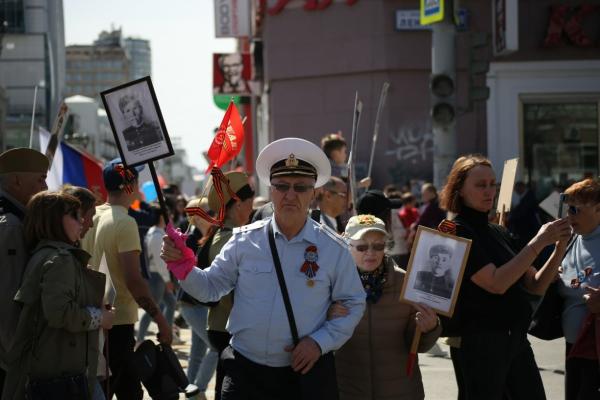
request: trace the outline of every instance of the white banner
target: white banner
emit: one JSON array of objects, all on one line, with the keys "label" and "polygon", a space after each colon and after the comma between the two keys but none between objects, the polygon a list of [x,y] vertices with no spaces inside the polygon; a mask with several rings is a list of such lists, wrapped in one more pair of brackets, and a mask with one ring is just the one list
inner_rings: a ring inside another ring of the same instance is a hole
[{"label": "white banner", "polygon": [[250,0],[214,0],[215,8],[215,37],[219,38],[232,37],[249,37],[251,33],[250,18]]}]

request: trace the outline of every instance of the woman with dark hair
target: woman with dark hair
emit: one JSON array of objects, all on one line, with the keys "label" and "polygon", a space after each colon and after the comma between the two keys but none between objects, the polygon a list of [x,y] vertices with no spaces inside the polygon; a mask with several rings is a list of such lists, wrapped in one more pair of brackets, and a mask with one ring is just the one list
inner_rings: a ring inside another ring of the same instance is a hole
[{"label": "woman with dark hair", "polygon": [[423,203],[419,212],[419,216],[415,224],[414,230],[416,226],[420,225],[434,229],[438,227],[439,223],[446,218],[446,213],[439,206],[437,189],[432,183],[425,183],[421,189],[421,196]]},{"label": "woman with dark hair", "polygon": [[589,178],[571,185],[566,191],[568,219],[576,236],[562,263],[563,270],[559,286],[559,293],[564,299],[562,314],[562,325],[566,343],[565,380],[566,400],[573,400],[598,398],[600,387],[600,377],[598,356],[592,351],[591,357],[578,351],[578,346],[587,340],[596,343],[587,349],[597,349],[600,345],[598,337],[590,338],[584,331],[588,324],[598,321],[600,313],[600,182]]},{"label": "woman with dark hair", "polygon": [[[9,368],[2,398],[8,400],[31,398],[89,398],[95,385],[98,350],[98,332],[100,327],[107,329],[112,328],[113,312],[102,308],[105,278],[103,274],[87,269],[87,265],[90,255],[77,247],[82,228],[79,200],[69,194],[44,191],[34,196],[28,204],[24,227],[26,244],[33,251],[22,284],[14,299],[23,304],[14,344],[9,355]],[[74,397],[67,397],[73,390],[77,391]]]},{"label": "woman with dark hair", "polygon": [[[455,161],[441,195],[441,207],[455,214],[457,235],[472,240],[455,313],[450,325],[446,320],[446,331],[453,330],[452,335],[461,337],[460,349],[453,349],[453,360],[458,362],[457,376],[463,376],[466,399],[502,399],[505,394],[512,399],[545,399],[543,384],[527,336],[531,315],[528,293],[542,295],[556,276],[572,231],[566,218],[545,224],[524,248],[518,250],[505,228],[488,222],[488,214],[493,207],[496,190],[495,173],[489,160],[479,155],[462,156]],[[545,247],[556,243],[555,250],[542,268],[537,272],[532,266],[534,260]]]},{"label": "woman with dark hair", "polygon": [[95,208],[98,202],[98,198],[89,189],[81,187],[69,185],[67,184],[62,187],[61,192],[76,197],[80,202],[81,206],[80,210],[83,219],[81,237],[84,238],[89,229],[93,227],[93,218],[96,212]]}]

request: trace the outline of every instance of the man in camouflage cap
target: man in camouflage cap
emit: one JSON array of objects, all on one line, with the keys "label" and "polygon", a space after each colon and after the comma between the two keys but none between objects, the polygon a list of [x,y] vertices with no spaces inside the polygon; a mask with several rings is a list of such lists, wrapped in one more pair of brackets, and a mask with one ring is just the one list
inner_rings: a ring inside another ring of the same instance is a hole
[{"label": "man in camouflage cap", "polygon": [[23,231],[23,223],[26,205],[33,195],[47,189],[46,177],[49,166],[49,162],[46,156],[35,150],[27,148],[14,148],[0,154],[0,249],[2,262],[0,266],[0,315],[2,315],[2,324],[0,324],[0,392],[2,391],[6,366],[6,357],[10,348],[19,317],[20,307],[13,299],[21,284],[22,279],[28,260],[28,253],[25,247]]}]

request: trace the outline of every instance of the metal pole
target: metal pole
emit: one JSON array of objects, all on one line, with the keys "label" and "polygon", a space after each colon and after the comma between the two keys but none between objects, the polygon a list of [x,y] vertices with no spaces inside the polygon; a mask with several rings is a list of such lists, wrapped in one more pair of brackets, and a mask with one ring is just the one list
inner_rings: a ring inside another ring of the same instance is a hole
[{"label": "metal pole", "polygon": [[[447,75],[456,83],[455,48],[455,42],[456,30],[451,18],[451,11],[446,14],[444,21],[432,24],[432,75],[443,74]],[[446,178],[457,156],[456,118],[452,123],[446,126],[440,126],[432,121],[432,126],[434,143],[433,154],[433,175],[434,185],[439,188],[443,186]],[[455,106],[454,94],[448,101]]]},{"label": "metal pole", "polygon": [[29,148],[33,148],[33,140],[34,130],[35,118],[37,101],[37,97],[38,87],[36,83],[34,90],[33,104],[31,120],[30,131],[30,135]]}]

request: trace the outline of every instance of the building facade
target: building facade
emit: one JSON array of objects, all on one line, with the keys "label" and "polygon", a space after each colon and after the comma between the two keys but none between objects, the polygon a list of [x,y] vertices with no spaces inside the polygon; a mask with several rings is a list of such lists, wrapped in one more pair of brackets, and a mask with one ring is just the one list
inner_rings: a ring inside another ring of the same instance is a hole
[{"label": "building facade", "polygon": [[[286,136],[300,136],[317,143],[324,134],[341,130],[346,138],[350,139],[354,98],[356,91],[364,105],[359,128],[357,167],[357,177],[365,176],[369,159],[379,94],[384,81],[390,82],[387,104],[382,116],[372,175],[375,188],[389,183],[404,184],[411,180],[431,180],[434,144],[430,119],[431,104],[430,85],[432,58],[432,33],[410,20],[398,21],[399,13],[405,16],[420,9],[417,0],[359,0],[350,5],[343,1],[326,2],[322,7],[313,2],[296,0],[285,3],[268,1],[261,21],[262,59],[264,70],[264,89],[257,108],[258,150],[269,141]],[[519,157],[518,179],[531,184],[539,199],[575,180],[600,174],[599,140],[600,70],[600,1],[511,0],[463,1],[460,5],[464,25],[457,31],[455,56],[456,72],[455,86],[457,155],[478,152],[490,157],[500,178],[504,160]],[[490,36],[489,44],[478,55],[491,66],[481,81],[490,88],[490,100],[469,105],[473,53],[471,37],[474,32]],[[516,29],[519,49],[494,56],[493,44],[499,37],[495,24],[505,19],[507,29]],[[508,4],[516,5],[517,13],[513,15],[502,12]]]},{"label": "building facade", "polygon": [[150,41],[145,39],[129,37],[124,40],[125,49],[126,48],[131,61],[130,66],[130,74],[129,79],[132,80],[138,79],[147,76],[151,76],[152,72],[152,66]]},{"label": "building facade", "polygon": [[496,57],[491,64],[487,79],[492,93],[487,105],[487,152],[494,163],[499,167],[506,158],[520,157],[519,177],[533,186],[539,199],[543,199],[554,189],[560,189],[585,177],[597,177],[600,173],[599,145],[600,141],[600,1],[579,1],[523,0],[518,2],[518,17],[516,21],[507,21],[510,25],[518,27],[519,49],[509,55]]},{"label": "building facade", "polygon": [[[333,2],[324,9],[306,10],[304,1],[291,2],[277,13],[267,11],[262,24],[264,75],[264,90],[259,112],[263,117],[262,136],[268,131],[269,138],[258,137],[259,147],[267,141],[288,136],[300,136],[318,144],[325,134],[341,130],[345,138],[350,142],[355,92],[364,103],[359,128],[356,171],[358,179],[366,175],[370,157],[375,120],[380,92],[384,82],[390,83],[386,106],[382,114],[372,173],[373,185],[380,188],[389,183],[404,184],[411,180],[431,181],[433,174],[433,134],[429,115],[430,105],[429,85],[431,69],[431,31],[424,29],[397,29],[397,11],[419,10],[419,1],[359,0],[352,5],[342,2]],[[472,111],[458,113],[456,122],[458,153],[486,152],[486,104],[476,104]],[[466,109],[468,85],[468,38],[466,33],[456,35],[456,101],[459,109]],[[469,31],[491,32],[491,2],[465,1],[460,4],[469,11]]]},{"label": "building facade", "polygon": [[[7,102],[5,128],[0,135],[1,139],[0,150],[20,146],[29,146],[32,111],[35,110],[34,124],[50,126],[64,97],[65,75],[65,49],[63,7],[62,0],[13,0],[0,2],[0,14],[2,43],[0,58],[0,84],[4,89]],[[36,86],[37,92],[35,109],[33,103]]]},{"label": "building facade", "polygon": [[130,76],[131,61],[122,39],[121,30],[113,30],[109,32],[103,31],[92,45],[73,45],[67,46],[66,53],[67,78],[66,91],[67,96],[80,95],[93,98],[100,99],[100,92],[128,81]]}]

